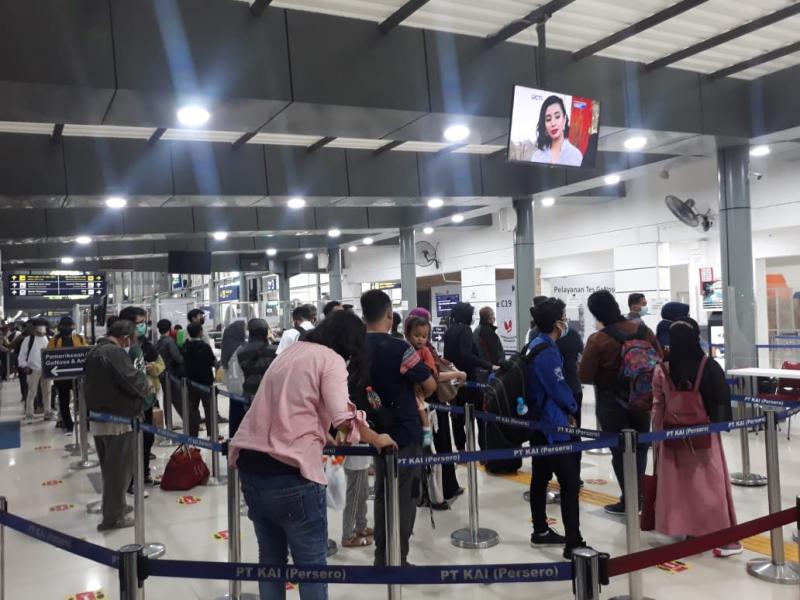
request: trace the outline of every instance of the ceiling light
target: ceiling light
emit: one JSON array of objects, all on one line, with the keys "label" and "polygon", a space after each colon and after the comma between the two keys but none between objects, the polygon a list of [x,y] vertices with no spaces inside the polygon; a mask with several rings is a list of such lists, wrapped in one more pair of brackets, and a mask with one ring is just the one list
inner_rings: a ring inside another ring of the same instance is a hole
[{"label": "ceiling light", "polygon": [[206,124],[210,118],[210,114],[208,110],[201,106],[195,105],[181,107],[177,112],[177,117],[179,122],[186,127],[200,127]]},{"label": "ceiling light", "polygon": [[113,196],[106,199],[106,206],[110,208],[117,209],[123,208],[127,205],[127,201],[125,198],[117,196]]},{"label": "ceiling light", "polygon": [[444,132],[444,137],[447,141],[457,143],[466,140],[470,134],[470,129],[466,125],[460,124],[455,124],[446,128]]},{"label": "ceiling light", "polygon": [[74,258],[70,257],[65,257],[61,258],[61,263],[67,265],[73,264],[74,262]]},{"label": "ceiling light", "polygon": [[621,177],[617,174],[611,174],[606,176],[605,175],[604,182],[606,185],[615,185],[621,182]]},{"label": "ceiling light", "polygon": [[750,156],[755,157],[761,157],[769,155],[771,151],[769,145],[758,145],[751,148],[750,152]]},{"label": "ceiling light", "polygon": [[423,233],[426,235],[430,235],[434,233],[434,228],[430,226],[426,226],[425,228],[424,226]]},{"label": "ceiling light", "polygon": [[643,136],[633,136],[624,140],[624,147],[628,150],[635,151],[643,149],[647,144],[647,138]]},{"label": "ceiling light", "polygon": [[427,202],[428,207],[434,209],[442,207],[444,203],[443,199],[438,197],[436,197],[428,200],[428,204]]},{"label": "ceiling light", "polygon": [[452,222],[455,223],[462,223],[464,220],[464,216],[459,214],[456,214],[451,217]]},{"label": "ceiling light", "polygon": [[75,240],[77,244],[82,245],[87,245],[91,243],[92,242],[92,238],[88,236],[78,236]]},{"label": "ceiling light", "polygon": [[328,236],[333,238],[337,238],[341,235],[341,231],[338,229],[334,228],[328,231]]},{"label": "ceiling light", "polygon": [[301,197],[294,197],[290,198],[287,204],[289,208],[294,209],[300,209],[306,206],[306,200]]},{"label": "ceiling light", "polygon": [[277,252],[278,251],[274,248],[270,248],[266,250],[266,254],[271,257],[272,257],[276,256]]},{"label": "ceiling light", "polygon": [[368,246],[373,244],[374,243],[374,239],[371,237],[367,237],[363,239],[363,244]]},{"label": "ceiling light", "polygon": [[358,250],[357,246],[353,245],[348,247],[348,251],[351,253],[353,253],[357,251]]},{"label": "ceiling light", "polygon": [[224,231],[217,231],[212,234],[214,240],[219,241],[223,241],[227,239],[228,235],[228,233]]},{"label": "ceiling light", "polygon": [[313,254],[310,252],[309,252],[304,255],[304,256],[306,260],[310,260],[313,258]]},{"label": "ceiling light", "polygon": [[541,203],[543,207],[552,207],[555,203],[555,198],[553,197],[545,197],[541,199]]}]

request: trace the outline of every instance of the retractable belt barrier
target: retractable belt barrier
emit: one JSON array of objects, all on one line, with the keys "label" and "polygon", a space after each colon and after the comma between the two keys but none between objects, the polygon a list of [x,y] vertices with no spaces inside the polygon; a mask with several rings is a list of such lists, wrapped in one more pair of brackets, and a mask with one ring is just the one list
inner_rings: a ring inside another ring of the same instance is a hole
[{"label": "retractable belt barrier", "polygon": [[776,407],[791,408],[800,406],[800,400],[784,400],[776,398],[767,398],[755,396],[737,395],[733,395],[731,398],[733,402],[738,402],[755,405]]},{"label": "retractable belt barrier", "polygon": [[[139,426],[144,431],[181,443],[203,448],[215,452],[226,453],[226,445],[206,439],[205,439],[178,433],[156,427],[147,423],[141,422]],[[90,420],[100,422],[106,422],[122,424],[133,426],[133,419],[92,411],[90,413]]]}]

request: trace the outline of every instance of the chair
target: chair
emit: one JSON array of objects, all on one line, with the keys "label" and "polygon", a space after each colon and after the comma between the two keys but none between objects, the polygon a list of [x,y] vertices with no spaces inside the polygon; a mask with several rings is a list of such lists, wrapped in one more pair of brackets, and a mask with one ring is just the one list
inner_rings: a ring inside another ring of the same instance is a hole
[{"label": "chair", "polygon": [[[771,394],[766,394],[762,397],[784,401],[796,402],[800,403],[800,379],[779,378],[777,383],[775,392]],[[800,370],[800,363],[796,363],[785,361],[781,368],[785,370]],[[791,425],[791,417],[787,424],[787,439],[790,439]]]}]

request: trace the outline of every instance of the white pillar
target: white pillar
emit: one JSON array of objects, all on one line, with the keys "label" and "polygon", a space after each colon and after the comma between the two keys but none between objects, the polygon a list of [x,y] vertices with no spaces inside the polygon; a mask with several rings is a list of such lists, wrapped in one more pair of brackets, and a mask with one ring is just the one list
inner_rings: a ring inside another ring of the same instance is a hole
[{"label": "white pillar", "polygon": [[628,245],[614,248],[614,277],[616,296],[624,315],[628,313],[627,298],[630,293],[638,292],[645,295],[652,313],[644,318],[646,324],[654,330],[660,318],[660,307],[670,299],[669,244],[655,242],[648,243]]},{"label": "white pillar", "polygon": [[[756,345],[765,345],[769,344],[769,320],[768,316],[769,308],[767,292],[767,270],[765,258],[761,258],[754,261],[754,287],[755,307],[756,311],[755,315]],[[762,348],[757,351],[758,361],[757,367],[767,368],[777,366],[770,364],[770,350],[767,348]]]},{"label": "white pillar", "polygon": [[470,303],[475,309],[475,317],[476,323],[478,318],[478,311],[485,306],[489,306],[495,309],[497,297],[496,292],[495,265],[462,269],[461,274],[461,301]]}]

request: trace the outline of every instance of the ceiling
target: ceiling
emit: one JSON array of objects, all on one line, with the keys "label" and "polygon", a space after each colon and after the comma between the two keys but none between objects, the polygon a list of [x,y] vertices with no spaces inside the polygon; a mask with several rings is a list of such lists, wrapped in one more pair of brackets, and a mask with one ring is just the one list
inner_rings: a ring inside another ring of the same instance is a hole
[{"label": "ceiling", "polygon": [[[710,0],[705,3],[631,38],[599,52],[598,56],[648,63],[794,3],[788,0]],[[554,14],[547,24],[547,47],[574,52],[674,4],[678,0],[576,0]],[[546,3],[539,0],[430,0],[402,23],[407,26],[485,37]],[[676,63],[675,67],[703,73],[710,73],[739,62],[798,41],[800,16],[795,16]],[[380,22],[404,4],[407,0],[274,0],[272,6],[337,15]],[[800,63],[800,51],[739,73],[733,77],[751,80]],[[516,43],[537,45],[535,28],[529,28],[509,39]]]}]

